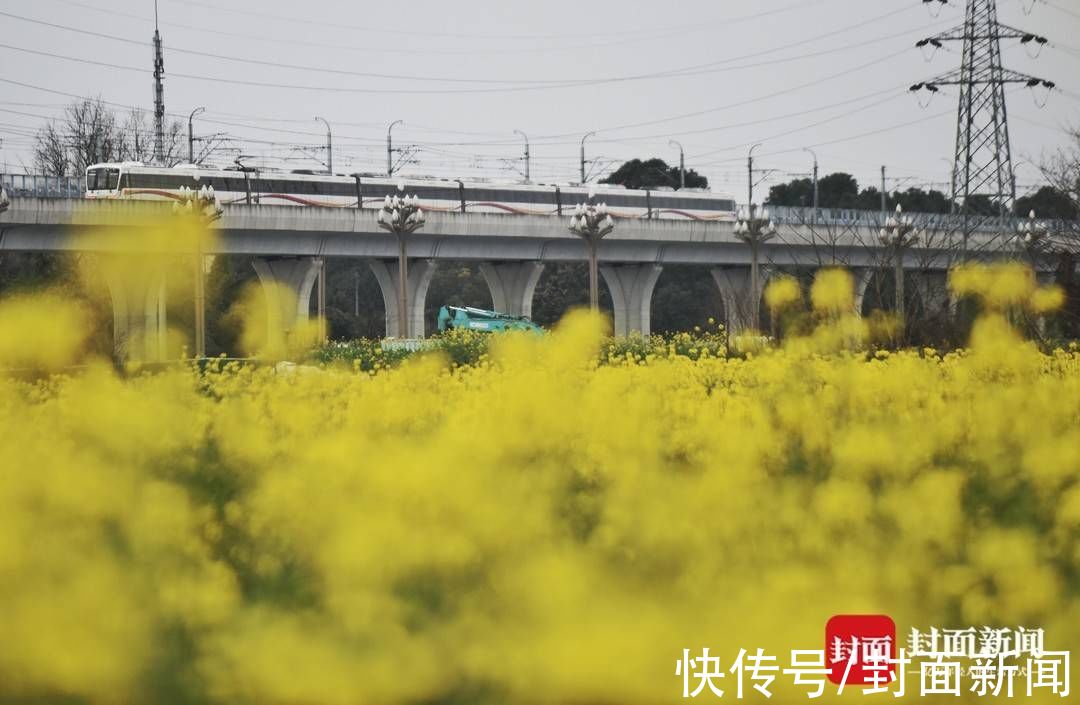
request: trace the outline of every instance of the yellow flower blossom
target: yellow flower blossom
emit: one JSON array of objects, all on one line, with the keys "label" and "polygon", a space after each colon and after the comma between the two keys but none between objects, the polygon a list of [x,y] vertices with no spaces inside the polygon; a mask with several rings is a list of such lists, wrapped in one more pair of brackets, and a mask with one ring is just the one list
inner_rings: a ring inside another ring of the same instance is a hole
[{"label": "yellow flower blossom", "polygon": [[[814,294],[817,330],[779,346],[760,336],[744,336],[746,357],[727,357],[719,335],[607,339],[603,320],[584,311],[568,315],[549,336],[498,336],[470,363],[441,348],[403,360],[367,347],[364,359],[312,368],[220,360],[126,374],[99,360],[79,358],[89,322],[54,298],[0,301],[0,367],[19,373],[0,375],[0,626],[0,702],[411,704],[453,700],[668,703],[680,696],[672,667],[684,649],[706,645],[728,662],[743,648],[761,648],[783,660],[791,649],[819,649],[825,620],[838,613],[889,613],[900,630],[996,625],[1045,626],[1047,649],[1080,649],[1080,600],[1075,583],[1080,540],[1080,353],[1074,347],[1045,353],[1020,339],[1003,310],[979,319],[968,350],[863,351],[869,328],[850,311],[845,277],[830,273]],[[777,702],[797,702],[806,692],[779,678],[771,688]],[[63,336],[34,332],[45,316],[70,316]],[[982,293],[985,274],[964,273],[958,287]],[[62,375],[47,374],[75,360],[87,365]]]}]

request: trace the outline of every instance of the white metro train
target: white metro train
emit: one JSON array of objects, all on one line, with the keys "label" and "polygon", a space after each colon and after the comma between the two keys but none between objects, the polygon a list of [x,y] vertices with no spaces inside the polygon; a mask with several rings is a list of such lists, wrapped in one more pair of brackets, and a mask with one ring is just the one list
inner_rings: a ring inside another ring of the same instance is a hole
[{"label": "white metro train", "polygon": [[[380,208],[386,195],[397,193],[399,184],[404,183],[406,192],[417,196],[428,211],[502,213],[528,215],[569,215],[576,205],[586,201],[591,187],[577,185],[503,184],[441,179],[397,179],[384,176],[357,174],[351,176],[245,169],[214,169],[187,165],[165,168],[125,162],[94,164],[86,170],[86,198],[94,199],[176,200],[182,187],[197,189],[203,186],[212,186],[220,202],[226,204],[234,203],[356,208]],[[732,198],[699,191],[629,190],[622,187],[597,184],[596,199],[606,203],[611,214],[617,218],[682,219],[709,221],[735,221],[735,203]]]}]

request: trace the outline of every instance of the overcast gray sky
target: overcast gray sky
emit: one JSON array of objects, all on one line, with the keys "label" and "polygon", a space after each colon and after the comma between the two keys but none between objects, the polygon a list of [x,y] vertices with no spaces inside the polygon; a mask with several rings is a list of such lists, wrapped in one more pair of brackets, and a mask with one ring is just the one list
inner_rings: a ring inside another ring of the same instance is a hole
[{"label": "overcast gray sky", "polygon": [[[959,45],[926,60],[913,42],[962,22],[963,1],[954,0],[934,19],[920,0],[685,0],[675,1],[604,0],[363,2],[344,0],[159,0],[160,25],[165,45],[167,112],[185,117],[196,105],[208,108],[196,121],[196,133],[228,132],[239,150],[298,168],[317,166],[301,146],[323,144],[323,127],[312,119],[323,115],[333,126],[337,172],[384,170],[386,126],[396,119],[395,146],[417,146],[403,173],[513,179],[523,131],[531,137],[534,181],[575,180],[581,134],[597,131],[586,147],[593,171],[635,156],[679,159],[669,139],[682,141],[689,166],[707,175],[714,190],[745,200],[747,146],[762,141],[758,162],[776,182],[809,172],[812,159],[803,147],[816,150],[823,173],[849,171],[865,185],[878,183],[880,164],[888,165],[893,187],[945,185],[955,140],[956,92],[941,93],[924,109],[906,87],[959,66]],[[0,80],[0,92],[0,162],[8,172],[31,162],[31,136],[45,117],[60,114],[69,94],[95,96],[120,104],[151,108],[153,0],[0,0]],[[1030,89],[1014,89],[1009,98],[1012,139],[1021,191],[1038,180],[1031,161],[1065,143],[1064,125],[1080,123],[1080,0],[998,0],[1001,22],[1047,36],[1052,42],[1036,60],[1012,41],[1002,49],[1007,67],[1055,81],[1060,88],[1040,110]],[[90,65],[69,58],[115,64],[129,69]]]}]

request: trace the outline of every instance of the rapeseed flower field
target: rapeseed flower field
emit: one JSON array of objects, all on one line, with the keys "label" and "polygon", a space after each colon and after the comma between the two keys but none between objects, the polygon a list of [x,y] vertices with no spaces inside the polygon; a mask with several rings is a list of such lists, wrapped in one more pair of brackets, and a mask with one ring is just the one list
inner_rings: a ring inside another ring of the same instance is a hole
[{"label": "rapeseed flower field", "polygon": [[[51,296],[0,301],[0,367],[38,369],[38,375],[0,376],[0,702],[309,704],[402,703],[672,703],[683,697],[675,662],[689,649],[711,648],[724,662],[726,699],[736,699],[730,663],[742,648],[773,653],[785,667],[790,649],[822,649],[824,623],[834,614],[888,614],[900,630],[997,626],[1044,628],[1048,649],[1080,649],[1080,355],[1070,349],[1040,352],[1010,326],[1010,309],[1052,309],[1055,293],[1037,290],[1022,270],[965,269],[953,275],[956,291],[985,299],[970,349],[955,351],[867,349],[876,333],[850,314],[850,282],[841,272],[826,273],[811,292],[816,331],[746,355],[680,354],[673,344],[634,354],[605,354],[604,322],[586,313],[570,314],[551,336],[506,335],[473,364],[452,365],[440,352],[363,370],[346,365],[283,367],[225,362],[120,373],[101,360],[67,372],[87,331],[77,307]],[[802,702],[807,692],[782,675],[770,686],[775,702]],[[797,306],[800,293],[786,280],[768,295],[771,306]],[[1060,702],[1060,696],[1038,691],[1032,702]],[[842,698],[864,701],[857,687]],[[766,700],[748,685],[746,699]]]}]

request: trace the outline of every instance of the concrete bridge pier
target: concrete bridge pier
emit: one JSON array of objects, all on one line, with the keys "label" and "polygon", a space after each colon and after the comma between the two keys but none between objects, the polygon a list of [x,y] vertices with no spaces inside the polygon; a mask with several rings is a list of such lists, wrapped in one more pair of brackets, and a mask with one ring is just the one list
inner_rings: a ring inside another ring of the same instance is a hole
[{"label": "concrete bridge pier", "polygon": [[663,268],[656,264],[625,265],[601,265],[600,271],[609,290],[612,300],[614,312],[614,335],[623,336],[636,332],[648,336],[651,331],[651,301],[654,288]]},{"label": "concrete bridge pier", "polygon": [[[424,313],[427,292],[437,264],[435,259],[421,259],[408,261],[407,282],[407,299],[409,328],[410,336],[418,338],[425,336],[425,320]],[[402,337],[398,299],[398,264],[396,260],[371,260],[369,263],[379,285],[384,302],[387,337]]]},{"label": "concrete bridge pier", "polygon": [[544,264],[536,260],[518,263],[480,263],[480,270],[490,290],[494,309],[499,312],[519,316],[531,317],[534,292],[544,268]]},{"label": "concrete bridge pier", "polygon": [[253,266],[262,285],[267,304],[267,341],[270,346],[284,342],[297,327],[308,322],[310,315],[310,302],[313,289],[323,266],[322,258],[315,257],[288,257],[270,258],[254,258]]},{"label": "concrete bridge pier", "polygon": [[757,292],[751,292],[751,271],[749,266],[713,267],[711,274],[718,287],[725,310],[725,325],[730,334],[738,334],[749,329],[752,323],[754,306],[760,308],[762,295],[772,272],[763,267],[759,271],[759,280]]},{"label": "concrete bridge pier", "polygon": [[875,272],[874,268],[868,267],[858,267],[849,269],[853,278],[854,290],[854,311],[856,315],[862,316],[863,312],[865,298],[867,290]]},{"label": "concrete bridge pier", "polygon": [[153,362],[167,359],[166,277],[164,264],[157,258],[134,255],[111,254],[96,256],[109,290],[113,306],[114,354],[118,360],[138,362]]}]

